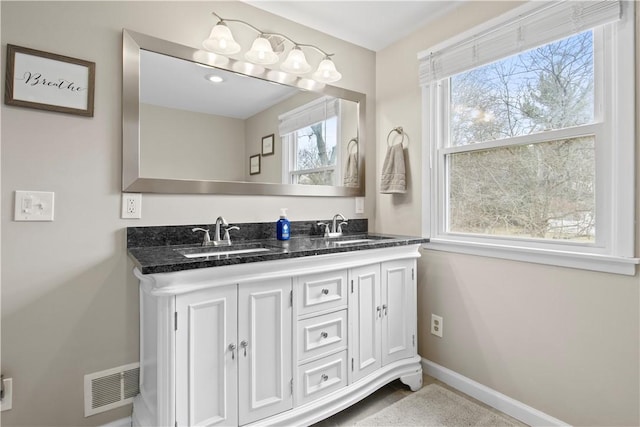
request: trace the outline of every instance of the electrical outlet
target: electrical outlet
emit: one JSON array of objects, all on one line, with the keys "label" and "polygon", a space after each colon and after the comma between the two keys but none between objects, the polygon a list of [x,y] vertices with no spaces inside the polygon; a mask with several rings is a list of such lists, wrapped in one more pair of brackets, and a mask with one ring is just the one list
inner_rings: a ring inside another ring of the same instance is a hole
[{"label": "electrical outlet", "polygon": [[432,313],[431,318],[431,334],[442,338],[443,336],[443,318]]},{"label": "electrical outlet", "polygon": [[122,193],[122,211],[121,218],[126,219],[141,219],[141,193]]}]

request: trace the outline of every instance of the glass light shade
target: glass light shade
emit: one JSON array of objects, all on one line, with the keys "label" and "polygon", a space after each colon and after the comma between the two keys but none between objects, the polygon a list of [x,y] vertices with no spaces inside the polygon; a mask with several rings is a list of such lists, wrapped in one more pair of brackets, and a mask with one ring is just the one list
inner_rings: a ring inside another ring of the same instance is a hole
[{"label": "glass light shade", "polygon": [[233,54],[240,51],[241,47],[234,39],[228,27],[222,22],[218,22],[213,28],[208,39],[203,42],[203,47],[210,51],[221,54]]},{"label": "glass light shade", "polygon": [[304,74],[310,71],[311,67],[308,63],[304,54],[300,48],[296,46],[289,53],[287,57],[280,67],[283,71],[295,74]]},{"label": "glass light shade", "polygon": [[337,71],[334,63],[330,58],[326,58],[320,62],[317,70],[312,74],[312,78],[317,81],[325,83],[330,83],[335,82],[341,79],[342,75]]},{"label": "glass light shade", "polygon": [[264,37],[260,36],[254,40],[250,50],[245,54],[245,58],[251,62],[257,64],[272,64],[277,63],[279,59],[278,55],[274,52],[270,42]]}]

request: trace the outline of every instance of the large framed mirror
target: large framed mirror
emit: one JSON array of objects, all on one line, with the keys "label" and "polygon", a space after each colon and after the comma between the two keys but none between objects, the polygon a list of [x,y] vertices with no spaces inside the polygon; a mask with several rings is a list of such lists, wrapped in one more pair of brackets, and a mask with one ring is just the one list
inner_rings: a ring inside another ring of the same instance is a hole
[{"label": "large framed mirror", "polygon": [[123,34],[123,175],[122,190],[128,192],[319,196],[365,196],[364,131],[366,98],[363,94],[324,84],[124,29]]}]

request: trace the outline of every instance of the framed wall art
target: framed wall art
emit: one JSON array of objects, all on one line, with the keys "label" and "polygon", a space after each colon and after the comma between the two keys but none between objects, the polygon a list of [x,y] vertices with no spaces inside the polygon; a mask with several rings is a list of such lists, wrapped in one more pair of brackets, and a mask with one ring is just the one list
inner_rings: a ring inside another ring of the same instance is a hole
[{"label": "framed wall art", "polygon": [[250,175],[255,175],[260,173],[260,154],[255,154],[257,155],[250,156],[250,160],[249,165],[250,166],[249,171]]},{"label": "framed wall art", "polygon": [[83,60],[32,49],[8,44],[6,65],[5,104],[79,115],[93,117],[94,107],[95,63]]},{"label": "framed wall art", "polygon": [[274,134],[273,134],[262,137],[262,156],[271,155],[275,154],[274,153]]}]

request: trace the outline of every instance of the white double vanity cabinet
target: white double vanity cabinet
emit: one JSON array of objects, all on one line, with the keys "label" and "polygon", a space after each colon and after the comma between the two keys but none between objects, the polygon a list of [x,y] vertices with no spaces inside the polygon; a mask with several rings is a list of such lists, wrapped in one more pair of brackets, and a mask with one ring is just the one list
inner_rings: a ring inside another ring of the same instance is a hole
[{"label": "white double vanity cabinet", "polygon": [[141,334],[141,394],[134,399],[133,423],[142,426],[287,425],[307,425],[321,420],[355,403],[398,377],[414,391],[422,386],[422,373],[416,339],[416,259],[420,256],[417,244],[396,246],[185,270],[172,272],[144,274],[137,267],[134,272],[140,280]]}]

